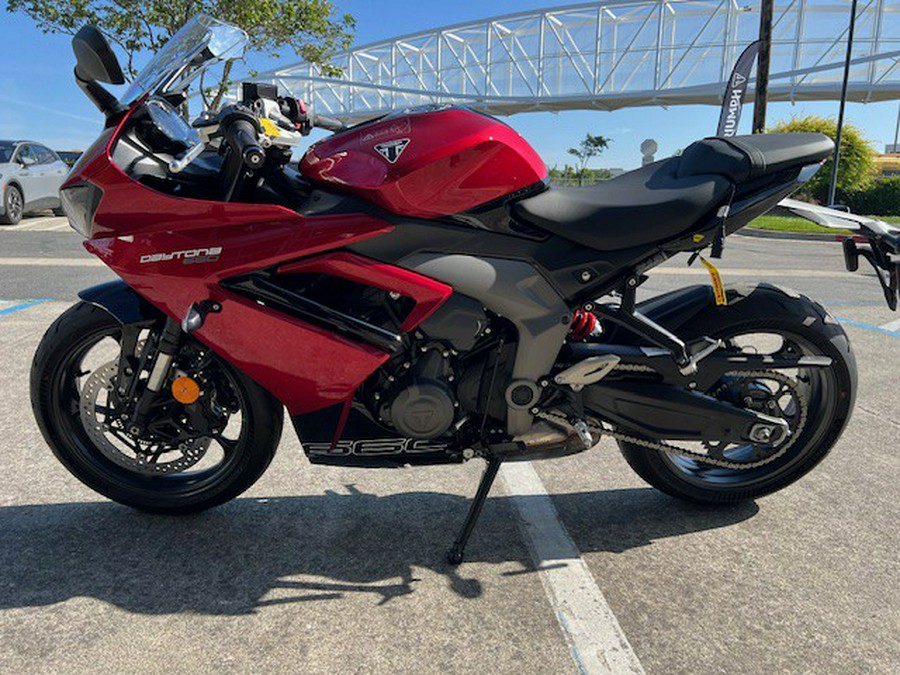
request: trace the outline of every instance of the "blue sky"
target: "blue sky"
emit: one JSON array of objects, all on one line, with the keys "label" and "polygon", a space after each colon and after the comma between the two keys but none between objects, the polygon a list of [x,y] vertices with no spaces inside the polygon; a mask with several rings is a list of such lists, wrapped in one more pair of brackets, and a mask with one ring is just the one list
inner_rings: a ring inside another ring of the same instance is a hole
[{"label": "blue sky", "polygon": [[[99,133],[101,117],[74,84],[72,73],[74,62],[68,36],[41,34],[27,17],[1,11],[0,16],[0,138],[25,137],[40,140],[57,149],[84,148]],[[563,165],[569,158],[565,149],[576,144],[588,131],[608,136],[614,141],[596,165],[606,167],[633,168],[640,164],[639,144],[649,136],[659,141],[659,156],[667,156],[697,139],[714,133],[719,110],[711,106],[682,106],[670,108],[631,108],[613,112],[577,111],[561,113],[530,113],[504,118],[535,146],[548,165]],[[438,26],[556,4],[547,0],[508,0],[443,2],[403,0],[336,0],[339,11],[353,14],[357,20],[356,42],[360,44]],[[862,128],[867,138],[882,152],[884,144],[893,142],[898,102],[875,104],[848,104],[848,119]],[[769,105],[769,122],[806,114],[837,115],[838,102]],[[749,133],[751,106],[746,106],[742,127]]]}]

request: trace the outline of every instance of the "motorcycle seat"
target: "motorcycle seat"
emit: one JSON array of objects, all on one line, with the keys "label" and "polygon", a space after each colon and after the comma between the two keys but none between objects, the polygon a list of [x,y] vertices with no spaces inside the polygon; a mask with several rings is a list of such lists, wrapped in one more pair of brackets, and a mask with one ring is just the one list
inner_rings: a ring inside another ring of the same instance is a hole
[{"label": "motorcycle seat", "polygon": [[671,238],[686,232],[724,203],[735,184],[760,178],[788,169],[822,161],[833,152],[833,142],[826,136],[812,132],[709,138],[693,143],[679,156],[659,161],[592,186],[571,188],[553,187],[535,196],[518,201],[513,207],[513,214],[526,223],[595,249],[604,251],[625,249]]},{"label": "motorcycle seat", "polygon": [[722,175],[737,183],[748,181],[774,174],[780,171],[817,163],[831,156],[834,150],[834,144],[828,136],[816,133],[774,133],[727,137],[711,137],[693,143],[681,155],[677,176],[708,175]]},{"label": "motorcycle seat", "polygon": [[597,250],[605,251],[624,249],[670,238],[690,228],[705,214],[712,211],[725,200],[731,191],[732,183],[727,177],[716,175],[676,176],[680,158],[676,157],[648,165],[592,186],[568,188],[552,187],[537,195],[516,202],[513,207],[514,215],[526,223]]}]

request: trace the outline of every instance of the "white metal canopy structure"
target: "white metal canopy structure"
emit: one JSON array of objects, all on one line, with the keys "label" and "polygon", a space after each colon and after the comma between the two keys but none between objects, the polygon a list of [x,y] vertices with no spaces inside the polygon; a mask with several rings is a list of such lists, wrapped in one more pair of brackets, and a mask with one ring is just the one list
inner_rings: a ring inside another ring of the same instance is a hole
[{"label": "white metal canopy structure", "polygon": [[[359,120],[406,107],[430,103],[462,103],[497,115],[539,110],[594,109],[612,110],[633,105],[720,104],[730,70],[740,53],[759,33],[759,0],[609,0],[520,13],[435,29],[359,47],[337,54],[332,63],[343,70],[342,78],[325,78],[317,67],[303,62],[263,73],[255,79],[277,83],[322,112],[347,120]],[[775,0],[769,100],[839,99],[851,0]],[[900,98],[900,0],[859,0],[848,99],[867,102]]]}]

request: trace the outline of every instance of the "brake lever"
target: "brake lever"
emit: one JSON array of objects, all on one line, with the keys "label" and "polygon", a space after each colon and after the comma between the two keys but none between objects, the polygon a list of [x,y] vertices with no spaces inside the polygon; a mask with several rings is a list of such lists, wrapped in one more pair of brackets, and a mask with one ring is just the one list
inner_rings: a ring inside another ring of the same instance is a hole
[{"label": "brake lever", "polygon": [[190,148],[184,153],[180,157],[174,158],[169,162],[168,167],[170,172],[176,174],[182,171],[202,153],[205,147],[205,143],[199,142]]}]

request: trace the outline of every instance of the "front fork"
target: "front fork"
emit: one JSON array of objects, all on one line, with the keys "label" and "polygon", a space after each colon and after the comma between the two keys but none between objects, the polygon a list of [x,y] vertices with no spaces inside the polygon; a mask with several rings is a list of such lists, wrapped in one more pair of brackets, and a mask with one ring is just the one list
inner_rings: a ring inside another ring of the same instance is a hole
[{"label": "front fork", "polygon": [[[182,344],[184,334],[179,323],[167,317],[165,326],[157,342],[156,356],[145,388],[139,395],[128,422],[128,432],[135,436],[141,436],[145,429],[148,415],[153,402],[161,390],[166,381],[173,362]],[[130,373],[133,378],[130,389],[134,390],[137,383],[137,376],[141,370],[137,370]],[[125,348],[130,339],[123,339],[123,362],[128,360],[125,356]]]}]

